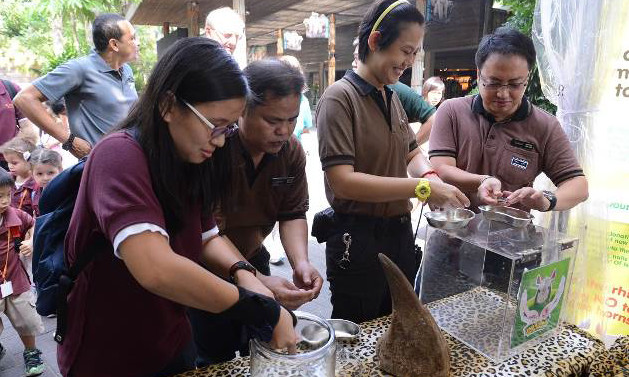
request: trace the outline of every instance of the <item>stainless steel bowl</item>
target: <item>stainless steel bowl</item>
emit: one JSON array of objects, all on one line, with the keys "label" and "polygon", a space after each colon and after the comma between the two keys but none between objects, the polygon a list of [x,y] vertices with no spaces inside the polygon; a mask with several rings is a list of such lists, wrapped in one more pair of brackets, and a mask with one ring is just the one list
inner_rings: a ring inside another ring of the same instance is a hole
[{"label": "stainless steel bowl", "polygon": [[529,213],[525,211],[511,207],[485,205],[479,207],[485,219],[495,221],[503,222],[517,228],[523,228],[530,224],[534,217]]},{"label": "stainless steel bowl", "polygon": [[335,336],[338,340],[342,340],[351,341],[356,340],[359,336],[361,331],[359,325],[353,322],[347,320],[339,319],[329,319],[328,321],[332,326],[334,330]]},{"label": "stainless steel bowl", "polygon": [[[339,340],[346,341],[352,341],[357,339],[360,334],[360,326],[353,322],[341,319],[328,319],[327,321],[331,326],[334,331],[334,337]],[[328,340],[329,336],[327,329],[320,325],[315,323],[314,323],[304,327],[301,331],[302,341],[310,347],[317,347]]]},{"label": "stainless steel bowl", "polygon": [[454,209],[442,211],[435,211],[429,212],[424,215],[429,223],[432,227],[447,230],[453,230],[465,227],[475,216],[474,212],[466,209],[458,208],[459,209]]}]

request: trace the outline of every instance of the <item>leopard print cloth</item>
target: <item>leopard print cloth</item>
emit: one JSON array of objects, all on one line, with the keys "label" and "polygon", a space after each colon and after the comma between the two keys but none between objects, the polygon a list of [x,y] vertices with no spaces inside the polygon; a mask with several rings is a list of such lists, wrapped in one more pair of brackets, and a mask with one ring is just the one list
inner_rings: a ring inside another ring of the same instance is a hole
[{"label": "leopard print cloth", "polygon": [[[451,354],[451,377],[523,377],[528,376],[551,377],[587,376],[592,377],[629,377],[629,337],[621,337],[610,350],[606,350],[603,343],[573,325],[562,324],[557,335],[546,340],[501,363],[495,363],[460,342],[448,334],[444,332]],[[341,345],[353,356],[354,363],[346,363],[347,367],[338,376],[362,377],[391,376],[379,369],[376,354],[376,343],[390,324],[390,317],[384,317],[361,324],[361,336],[354,342]],[[180,374],[178,377],[223,377],[249,376],[249,357],[243,357],[224,363]],[[299,373],[288,373],[282,375],[299,377]]]}]

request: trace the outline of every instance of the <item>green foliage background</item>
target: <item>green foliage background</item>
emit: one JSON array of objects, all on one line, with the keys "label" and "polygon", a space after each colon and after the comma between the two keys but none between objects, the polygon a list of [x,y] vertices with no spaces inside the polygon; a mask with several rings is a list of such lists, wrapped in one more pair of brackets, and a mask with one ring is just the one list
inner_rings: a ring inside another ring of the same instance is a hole
[{"label": "green foliage background", "polygon": [[[43,75],[68,60],[88,53],[92,47],[91,38],[91,22],[97,14],[107,12],[123,14],[124,7],[129,4],[124,0],[1,0],[0,5],[0,70],[15,71],[31,76],[37,77]],[[146,26],[135,26],[137,35],[140,40],[140,48],[139,59],[132,64],[137,90],[141,91],[157,59],[156,52],[156,40],[160,38],[161,28]],[[53,37],[55,21],[60,27],[59,37],[55,41]],[[55,42],[64,44],[60,53],[55,54],[53,48]]]}]

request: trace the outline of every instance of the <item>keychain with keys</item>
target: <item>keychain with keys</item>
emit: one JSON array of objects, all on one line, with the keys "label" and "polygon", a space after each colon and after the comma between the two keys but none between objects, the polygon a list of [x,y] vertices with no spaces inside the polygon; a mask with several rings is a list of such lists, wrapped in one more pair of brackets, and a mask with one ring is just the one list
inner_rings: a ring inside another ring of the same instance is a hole
[{"label": "keychain with keys", "polygon": [[349,265],[350,261],[349,256],[349,251],[352,241],[351,235],[348,233],[344,233],[343,236],[343,242],[345,245],[345,250],[343,254],[342,258],[339,263],[339,265],[342,269],[346,269]]}]

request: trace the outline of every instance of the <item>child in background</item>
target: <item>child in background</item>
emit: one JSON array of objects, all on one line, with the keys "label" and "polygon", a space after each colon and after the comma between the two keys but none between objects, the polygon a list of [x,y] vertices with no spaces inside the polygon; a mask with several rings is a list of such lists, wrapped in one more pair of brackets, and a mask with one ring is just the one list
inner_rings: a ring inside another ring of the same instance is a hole
[{"label": "child in background", "polygon": [[12,194],[11,206],[24,211],[33,216],[32,201],[32,194],[35,189],[36,184],[32,176],[31,166],[28,162],[31,152],[35,149],[35,145],[24,139],[17,137],[7,142],[0,147],[0,151],[7,162],[10,173],[14,176],[16,186]]},{"label": "child in background", "polygon": [[39,208],[39,200],[44,189],[51,180],[55,177],[63,170],[62,161],[62,156],[56,151],[40,147],[38,147],[32,152],[28,161],[31,165],[33,179],[34,179],[37,185],[32,194],[32,205],[34,216],[37,217],[40,215]]},{"label": "child in background", "polygon": [[[3,169],[0,169],[0,285],[0,311],[8,317],[23,343],[25,348],[23,354],[26,376],[34,376],[44,373],[45,366],[41,358],[41,351],[36,348],[35,337],[44,330],[41,318],[31,304],[32,298],[29,279],[20,261],[19,255],[30,255],[33,251],[24,244],[20,244],[20,240],[29,240],[32,236],[33,218],[22,210],[11,207],[11,193],[15,184],[12,176]],[[6,354],[6,350],[0,343],[0,359]],[[0,319],[0,334],[4,327]]]}]

